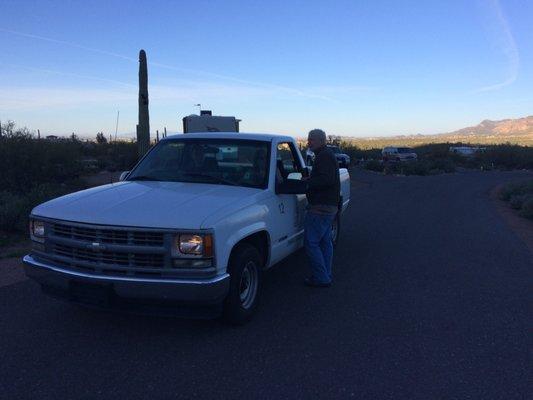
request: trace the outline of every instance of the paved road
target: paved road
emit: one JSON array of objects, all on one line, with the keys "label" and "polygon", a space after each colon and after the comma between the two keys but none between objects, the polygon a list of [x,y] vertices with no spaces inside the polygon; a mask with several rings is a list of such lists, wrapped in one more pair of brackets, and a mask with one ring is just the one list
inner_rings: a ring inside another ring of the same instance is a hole
[{"label": "paved road", "polygon": [[267,274],[261,307],[254,321],[243,327],[228,327],[216,321],[193,321],[111,314],[84,311],[41,295],[29,280],[0,288],[0,397],[8,399],[43,398],[252,398],[475,399],[521,399],[532,393],[529,329],[533,326],[531,312],[532,255],[501,218],[488,197],[489,190],[497,184],[518,177],[520,173],[469,173],[431,177],[390,177],[356,171],[352,204],[344,221],[343,235],[335,259],[335,285],[329,289],[309,289],[300,284],[307,270],[302,253],[294,255]]}]

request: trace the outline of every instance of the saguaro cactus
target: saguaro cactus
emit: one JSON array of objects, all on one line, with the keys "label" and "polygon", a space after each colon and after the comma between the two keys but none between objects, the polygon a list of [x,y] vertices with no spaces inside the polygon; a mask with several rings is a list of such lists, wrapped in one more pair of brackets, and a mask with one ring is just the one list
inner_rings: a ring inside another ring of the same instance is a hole
[{"label": "saguaro cactus", "polygon": [[138,114],[137,137],[138,150],[139,156],[143,156],[148,151],[150,144],[149,115],[149,111],[148,106],[149,102],[148,95],[148,78],[146,54],[144,50],[140,50],[139,57],[139,96],[138,100],[139,110]]}]

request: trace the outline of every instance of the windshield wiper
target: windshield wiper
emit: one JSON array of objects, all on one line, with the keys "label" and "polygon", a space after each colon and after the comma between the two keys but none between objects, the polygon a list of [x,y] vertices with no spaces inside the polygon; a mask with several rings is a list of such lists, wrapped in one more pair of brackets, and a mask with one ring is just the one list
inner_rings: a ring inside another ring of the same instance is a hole
[{"label": "windshield wiper", "polygon": [[126,179],[129,181],[161,181],[161,180],[150,176],[142,175],[138,175],[140,176],[136,176]]},{"label": "windshield wiper", "polygon": [[227,180],[226,179],[211,175],[207,174],[197,173],[190,172],[192,173],[185,173],[182,175],[193,177],[203,178],[207,178],[211,180],[213,183],[217,183],[229,185],[234,186],[240,186],[235,182]]}]

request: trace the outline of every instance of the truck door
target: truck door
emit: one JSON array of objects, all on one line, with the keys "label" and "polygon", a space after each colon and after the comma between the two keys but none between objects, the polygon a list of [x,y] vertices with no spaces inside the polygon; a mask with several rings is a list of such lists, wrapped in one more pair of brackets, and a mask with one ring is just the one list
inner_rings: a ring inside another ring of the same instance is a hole
[{"label": "truck door", "polygon": [[[305,194],[293,195],[295,194],[277,194],[279,216],[278,221],[279,234],[278,241],[280,256],[282,258],[296,250],[303,244],[303,226],[307,202]],[[284,179],[288,179],[290,174],[292,179],[297,178],[301,178],[302,170],[301,157],[292,142],[281,142],[277,144],[276,155],[276,181],[279,182]]]}]

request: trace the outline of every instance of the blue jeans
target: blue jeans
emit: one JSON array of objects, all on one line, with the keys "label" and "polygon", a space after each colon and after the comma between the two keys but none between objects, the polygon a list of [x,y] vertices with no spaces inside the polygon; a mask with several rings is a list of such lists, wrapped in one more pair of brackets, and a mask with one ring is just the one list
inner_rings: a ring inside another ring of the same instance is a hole
[{"label": "blue jeans", "polygon": [[332,269],[333,247],[331,232],[331,227],[336,215],[320,214],[308,212],[306,214],[304,227],[305,231],[304,241],[306,253],[308,257],[311,269],[312,279],[321,283],[330,283],[332,278]]}]

